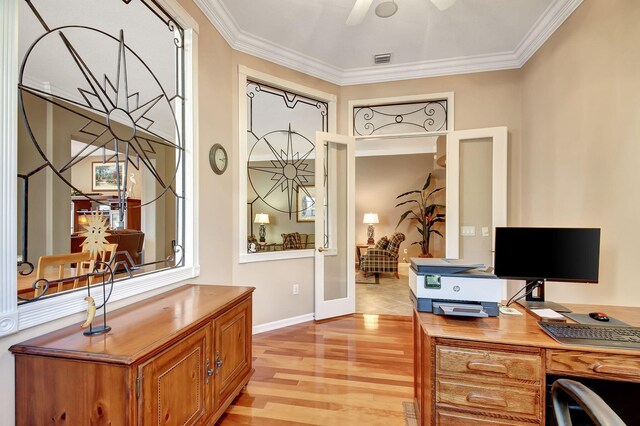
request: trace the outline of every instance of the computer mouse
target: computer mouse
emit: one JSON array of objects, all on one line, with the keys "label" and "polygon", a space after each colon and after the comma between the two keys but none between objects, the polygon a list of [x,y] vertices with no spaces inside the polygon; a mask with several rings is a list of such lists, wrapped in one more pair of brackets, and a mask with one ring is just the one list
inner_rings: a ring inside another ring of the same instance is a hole
[{"label": "computer mouse", "polygon": [[593,312],[589,313],[589,316],[595,320],[600,321],[606,322],[609,321],[609,317],[604,313],[600,312]]}]

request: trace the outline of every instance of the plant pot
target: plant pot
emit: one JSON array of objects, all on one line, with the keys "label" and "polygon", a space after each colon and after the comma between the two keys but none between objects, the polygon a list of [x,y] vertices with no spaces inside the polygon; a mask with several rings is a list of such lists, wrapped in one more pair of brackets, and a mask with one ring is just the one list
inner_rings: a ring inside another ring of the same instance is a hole
[{"label": "plant pot", "polygon": [[431,258],[435,257],[430,253],[427,253],[425,254],[421,254],[417,257],[422,258]]}]

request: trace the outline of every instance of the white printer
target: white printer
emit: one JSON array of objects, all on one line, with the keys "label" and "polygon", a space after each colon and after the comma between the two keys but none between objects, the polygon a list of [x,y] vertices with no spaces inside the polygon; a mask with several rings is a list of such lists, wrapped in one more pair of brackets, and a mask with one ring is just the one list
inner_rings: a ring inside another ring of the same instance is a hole
[{"label": "white printer", "polygon": [[409,274],[409,284],[412,299],[418,311],[423,312],[432,312],[437,314],[478,317],[499,316],[498,304],[502,300],[505,281],[498,278],[493,274],[484,271],[485,266],[480,264],[468,264],[461,260],[424,258],[412,258]]}]

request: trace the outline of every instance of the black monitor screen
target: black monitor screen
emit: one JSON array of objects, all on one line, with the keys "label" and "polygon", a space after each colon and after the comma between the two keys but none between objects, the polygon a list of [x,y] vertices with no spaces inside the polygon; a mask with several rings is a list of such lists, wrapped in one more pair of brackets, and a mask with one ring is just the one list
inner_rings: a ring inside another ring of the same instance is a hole
[{"label": "black monitor screen", "polygon": [[599,264],[600,229],[586,228],[535,228],[497,227],[495,237],[495,273],[498,277],[508,279],[535,280],[539,279],[555,281],[588,282],[598,282]]}]

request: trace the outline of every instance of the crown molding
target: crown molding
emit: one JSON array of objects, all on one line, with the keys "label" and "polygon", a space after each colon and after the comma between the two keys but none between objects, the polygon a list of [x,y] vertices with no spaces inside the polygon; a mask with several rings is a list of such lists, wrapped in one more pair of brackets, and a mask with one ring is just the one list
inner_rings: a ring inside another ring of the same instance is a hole
[{"label": "crown molding", "polygon": [[540,17],[529,32],[525,36],[514,51],[520,62],[520,67],[524,65],[537,51],[546,41],[581,4],[584,0],[555,0]]},{"label": "crown molding", "polygon": [[521,68],[584,0],[554,0],[536,22],[513,51],[491,54],[423,61],[409,63],[346,69],[334,66],[305,54],[261,38],[242,30],[221,0],[193,0],[232,48],[251,55],[321,79],[340,86],[382,82],[511,69]]}]

